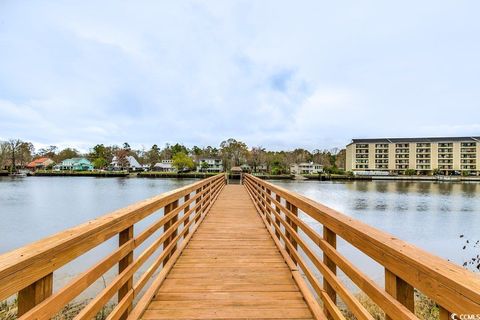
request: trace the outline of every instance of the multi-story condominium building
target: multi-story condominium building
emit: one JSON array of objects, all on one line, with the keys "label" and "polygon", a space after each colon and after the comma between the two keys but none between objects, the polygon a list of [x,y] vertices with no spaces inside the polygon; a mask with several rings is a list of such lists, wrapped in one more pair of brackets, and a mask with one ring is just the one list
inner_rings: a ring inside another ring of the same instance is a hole
[{"label": "multi-story condominium building", "polygon": [[346,169],[355,172],[363,172],[375,174],[401,174],[408,169],[413,169],[418,174],[431,174],[436,171],[442,174],[457,174],[480,175],[480,137],[439,137],[437,138],[393,138],[371,139],[354,139],[346,148]]}]

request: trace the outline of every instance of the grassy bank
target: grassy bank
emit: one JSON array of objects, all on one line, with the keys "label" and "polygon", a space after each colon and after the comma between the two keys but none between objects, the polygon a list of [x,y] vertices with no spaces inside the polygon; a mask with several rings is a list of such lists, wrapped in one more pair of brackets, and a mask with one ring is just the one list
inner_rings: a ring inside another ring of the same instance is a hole
[{"label": "grassy bank", "polygon": [[294,178],[292,177],[294,176],[285,174],[279,175],[259,174],[254,174],[254,176],[260,178],[260,179],[277,180],[290,180]]},{"label": "grassy bank", "polygon": [[152,171],[150,172],[142,172],[138,173],[137,177],[144,178],[206,178],[217,175],[219,173],[200,173],[196,172],[184,173],[162,172],[156,172]]},{"label": "grassy bank", "polygon": [[372,180],[372,176],[357,176],[346,174],[314,174],[310,175],[302,175],[309,180],[319,180],[323,181],[334,180]]},{"label": "grassy bank", "polygon": [[81,176],[86,177],[84,176],[93,177],[124,177],[129,175],[129,173],[124,171],[68,171],[48,171],[44,170],[40,171],[40,170],[34,173],[35,176],[66,176],[70,177],[75,176]]}]

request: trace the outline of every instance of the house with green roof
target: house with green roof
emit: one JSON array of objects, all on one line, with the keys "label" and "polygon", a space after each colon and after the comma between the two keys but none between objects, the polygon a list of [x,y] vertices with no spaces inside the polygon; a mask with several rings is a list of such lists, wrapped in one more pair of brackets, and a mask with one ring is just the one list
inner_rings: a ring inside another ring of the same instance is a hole
[{"label": "house with green roof", "polygon": [[72,171],[92,171],[94,167],[93,166],[92,164],[88,159],[84,158],[70,158],[72,159],[67,159],[58,164],[53,167],[53,170],[58,171],[65,171],[63,170]]}]

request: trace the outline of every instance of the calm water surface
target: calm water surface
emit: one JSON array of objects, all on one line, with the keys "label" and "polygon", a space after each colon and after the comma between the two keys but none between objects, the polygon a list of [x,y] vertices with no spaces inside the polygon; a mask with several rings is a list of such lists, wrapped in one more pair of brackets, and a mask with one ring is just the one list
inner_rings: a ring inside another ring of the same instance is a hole
[{"label": "calm water surface", "polygon": [[[411,243],[438,256],[460,264],[479,253],[473,248],[462,249],[465,239],[458,238],[461,234],[470,239],[480,240],[480,183],[461,183],[420,181],[416,182],[404,181],[354,181],[324,182],[308,181],[270,181],[277,185],[299,193],[324,204],[354,218]],[[383,268],[364,255],[347,243],[341,240],[338,244],[339,251],[347,257],[379,283],[383,282]],[[321,225],[309,217],[301,217],[317,229],[321,233]]]},{"label": "calm water surface", "polygon": [[[472,239],[480,239],[480,185],[475,183],[367,181],[327,182],[311,181],[271,181],[276,184],[309,197],[346,214],[407,241],[444,258],[460,263],[469,257],[470,253],[462,250],[463,243],[459,237],[460,233]],[[196,180],[184,179],[97,178],[87,177],[37,177],[15,178],[4,177],[0,179],[0,254],[76,225],[132,203],[191,183]],[[346,243],[339,242],[339,250],[351,258],[377,280],[382,278],[381,268],[371,266],[371,262]],[[114,241],[99,251],[106,252],[117,245]],[[321,226],[313,220],[302,217],[319,230]],[[72,276],[74,268],[67,268],[62,272]],[[98,257],[92,257],[91,261],[98,261]]]}]

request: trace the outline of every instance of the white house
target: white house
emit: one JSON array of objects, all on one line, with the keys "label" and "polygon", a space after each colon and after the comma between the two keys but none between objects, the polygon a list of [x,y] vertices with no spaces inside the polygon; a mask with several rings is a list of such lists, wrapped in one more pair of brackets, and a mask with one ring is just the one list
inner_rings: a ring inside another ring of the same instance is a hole
[{"label": "white house", "polygon": [[221,159],[215,158],[200,158],[198,162],[197,163],[197,171],[200,172],[223,172],[224,169],[223,166]]},{"label": "white house", "polygon": [[167,160],[163,160],[160,162],[155,164],[153,168],[154,171],[167,172],[176,172],[176,168],[173,165],[173,160],[169,159]]},{"label": "white house", "polygon": [[122,167],[118,160],[116,156],[114,156],[110,165],[110,167],[114,170],[121,170],[138,171],[142,171],[143,169],[142,165],[132,156],[127,156],[126,159],[127,167]]},{"label": "white house", "polygon": [[293,174],[317,174],[323,172],[323,166],[319,164],[311,162],[307,162],[303,163],[295,164],[290,165],[290,172]]}]

